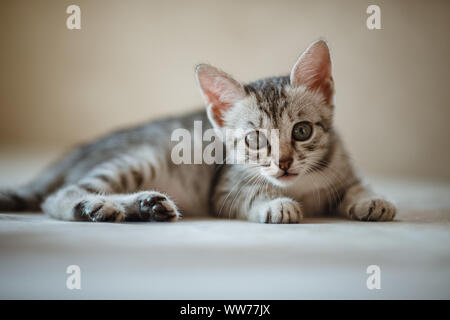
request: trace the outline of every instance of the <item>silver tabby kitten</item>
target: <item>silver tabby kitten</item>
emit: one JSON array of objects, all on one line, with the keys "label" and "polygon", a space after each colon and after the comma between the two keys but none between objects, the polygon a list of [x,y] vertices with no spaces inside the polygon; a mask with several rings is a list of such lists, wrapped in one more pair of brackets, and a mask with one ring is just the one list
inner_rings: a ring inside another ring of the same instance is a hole
[{"label": "silver tabby kitten", "polygon": [[[183,215],[206,215],[212,212],[217,216],[232,217],[265,223],[298,223],[306,216],[329,213],[335,213],[355,219],[373,221],[392,220],[396,212],[394,205],[371,192],[356,175],[340,139],[333,127],[333,96],[334,90],[329,49],[326,43],[320,40],[312,44],[300,57],[288,77],[269,78],[243,85],[227,74],[209,65],[198,65],[196,72],[202,95],[207,105],[207,112],[200,112],[182,117],[157,121],[139,127],[117,132],[74,150],[28,185],[18,190],[0,192],[0,211],[38,210],[40,206],[49,216],[66,220],[112,221],[177,221]],[[256,153],[260,159],[259,163],[231,164],[173,164],[170,153],[175,144],[171,139],[171,134],[175,129],[184,128],[193,133],[195,121],[202,121],[204,128],[213,127],[218,133],[232,128],[234,142],[245,141],[246,153]],[[278,129],[278,153],[271,150],[274,142],[262,132]]]}]

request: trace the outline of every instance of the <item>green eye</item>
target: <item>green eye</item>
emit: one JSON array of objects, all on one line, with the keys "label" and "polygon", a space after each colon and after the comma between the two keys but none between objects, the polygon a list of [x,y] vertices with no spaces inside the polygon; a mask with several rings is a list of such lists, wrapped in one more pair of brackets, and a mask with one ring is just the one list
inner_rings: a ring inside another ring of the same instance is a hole
[{"label": "green eye", "polygon": [[292,132],[292,136],[295,140],[300,141],[305,141],[309,139],[311,137],[312,133],[312,126],[310,122],[304,121],[296,124],[295,124]]},{"label": "green eye", "polygon": [[245,140],[247,146],[251,149],[257,150],[263,148],[267,146],[267,141],[266,136],[262,133],[258,131],[252,131],[252,132],[246,135]]}]

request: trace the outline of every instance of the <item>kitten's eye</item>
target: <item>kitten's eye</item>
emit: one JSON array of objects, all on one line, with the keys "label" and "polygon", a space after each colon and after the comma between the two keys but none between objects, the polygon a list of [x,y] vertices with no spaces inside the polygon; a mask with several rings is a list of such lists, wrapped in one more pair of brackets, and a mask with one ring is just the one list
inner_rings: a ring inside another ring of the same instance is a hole
[{"label": "kitten's eye", "polygon": [[267,146],[267,140],[264,134],[258,131],[254,131],[250,133],[249,132],[245,138],[246,145],[251,149],[257,150],[263,148]]},{"label": "kitten's eye", "polygon": [[307,140],[311,137],[312,133],[312,126],[310,122],[305,121],[295,124],[292,133],[293,138],[298,141],[303,141]]}]

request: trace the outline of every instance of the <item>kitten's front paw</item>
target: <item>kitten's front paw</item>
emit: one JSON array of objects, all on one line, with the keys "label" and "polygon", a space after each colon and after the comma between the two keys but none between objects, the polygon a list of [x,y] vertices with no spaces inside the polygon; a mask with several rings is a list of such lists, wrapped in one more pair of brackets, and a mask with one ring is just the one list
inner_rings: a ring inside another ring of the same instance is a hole
[{"label": "kitten's front paw", "polygon": [[356,220],[369,221],[392,221],[396,214],[396,207],[390,202],[386,200],[378,198],[370,199],[360,200],[351,206],[348,213],[351,218]]},{"label": "kitten's front paw", "polygon": [[169,221],[176,221],[182,217],[173,201],[169,199],[166,195],[158,192],[142,192],[139,196],[139,213],[142,220]]},{"label": "kitten's front paw", "polygon": [[300,204],[292,199],[286,198],[278,198],[270,201],[262,207],[260,214],[259,221],[263,223],[281,223],[285,224],[290,223],[299,223],[303,219],[303,215]]},{"label": "kitten's front paw", "polygon": [[123,221],[125,217],[125,213],[124,208],[117,204],[111,201],[100,198],[85,200],[78,203],[74,208],[75,218],[79,220],[86,220],[94,222],[118,222]]}]

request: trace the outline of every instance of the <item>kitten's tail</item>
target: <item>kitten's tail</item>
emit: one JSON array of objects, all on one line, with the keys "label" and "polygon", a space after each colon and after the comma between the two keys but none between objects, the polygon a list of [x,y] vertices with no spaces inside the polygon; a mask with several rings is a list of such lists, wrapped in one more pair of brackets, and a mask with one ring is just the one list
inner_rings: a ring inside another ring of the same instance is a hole
[{"label": "kitten's tail", "polygon": [[61,173],[51,169],[46,171],[30,183],[20,188],[7,190],[0,190],[0,212],[4,212],[7,211],[12,212],[35,211],[40,211],[40,205],[47,196],[63,184],[64,177]]},{"label": "kitten's tail", "polygon": [[44,201],[46,197],[62,186],[65,182],[66,174],[78,156],[79,155],[75,152],[50,166],[32,182],[20,188],[7,190],[0,190],[0,212],[12,212],[35,211],[40,211],[42,202]]},{"label": "kitten's tail", "polygon": [[0,212],[11,211],[11,212],[30,211],[40,211],[40,205],[42,201],[42,197],[38,194],[23,194],[22,190],[2,190],[0,193]]}]

